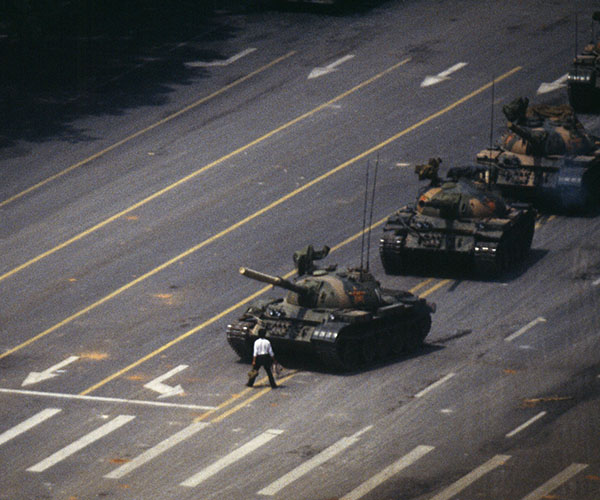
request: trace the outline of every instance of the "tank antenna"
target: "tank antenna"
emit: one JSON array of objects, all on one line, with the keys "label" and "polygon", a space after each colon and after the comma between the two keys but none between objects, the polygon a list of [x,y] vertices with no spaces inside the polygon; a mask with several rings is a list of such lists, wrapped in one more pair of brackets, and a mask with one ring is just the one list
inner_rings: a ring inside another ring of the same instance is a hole
[{"label": "tank antenna", "polygon": [[375,197],[375,192],[379,159],[379,153],[378,151],[375,167],[372,189],[372,192],[370,206],[370,210],[368,227],[367,244],[366,271],[369,271],[370,253],[371,230],[372,224],[374,203]]},{"label": "tank antenna", "polygon": [[494,121],[494,111],[495,89],[495,76],[493,73],[492,77],[491,94],[491,107],[490,130],[490,151],[493,147]]},{"label": "tank antenna", "polygon": [[360,268],[362,273],[364,261],[364,254],[365,234],[366,218],[367,212],[368,196],[369,174],[369,162],[367,162],[366,176],[365,185],[365,192],[363,210],[362,232],[361,237],[361,253]]}]

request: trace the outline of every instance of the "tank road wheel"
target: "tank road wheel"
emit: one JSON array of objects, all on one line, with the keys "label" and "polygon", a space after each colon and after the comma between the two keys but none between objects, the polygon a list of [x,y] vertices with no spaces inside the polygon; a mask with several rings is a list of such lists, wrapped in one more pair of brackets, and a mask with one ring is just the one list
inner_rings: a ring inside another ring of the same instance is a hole
[{"label": "tank road wheel", "polygon": [[389,357],[392,353],[392,337],[389,331],[382,331],[376,338],[376,351],[378,359],[385,359]]},{"label": "tank road wheel", "polygon": [[429,332],[431,325],[431,319],[429,315],[424,315],[410,322],[408,329],[408,336],[406,344],[406,352],[413,352],[421,348],[423,345],[424,340]]},{"label": "tank road wheel", "polygon": [[401,326],[394,331],[391,335],[391,351],[392,355],[396,356],[400,355],[405,352],[406,344],[406,324],[402,324]]},{"label": "tank road wheel", "polygon": [[374,336],[364,338],[361,343],[361,348],[362,360],[367,366],[372,364],[377,356],[377,351],[376,340]]},{"label": "tank road wheel", "polygon": [[362,348],[361,344],[358,340],[354,339],[345,339],[340,346],[340,357],[343,365],[345,369],[350,370],[355,369],[361,365],[362,359]]}]

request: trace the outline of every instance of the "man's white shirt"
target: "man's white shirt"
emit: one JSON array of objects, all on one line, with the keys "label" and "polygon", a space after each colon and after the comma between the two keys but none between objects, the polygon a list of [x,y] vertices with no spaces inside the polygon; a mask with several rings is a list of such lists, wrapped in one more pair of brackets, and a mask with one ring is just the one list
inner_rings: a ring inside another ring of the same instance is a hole
[{"label": "man's white shirt", "polygon": [[256,356],[268,354],[273,358],[274,354],[271,344],[266,338],[259,338],[254,342],[253,356]]}]

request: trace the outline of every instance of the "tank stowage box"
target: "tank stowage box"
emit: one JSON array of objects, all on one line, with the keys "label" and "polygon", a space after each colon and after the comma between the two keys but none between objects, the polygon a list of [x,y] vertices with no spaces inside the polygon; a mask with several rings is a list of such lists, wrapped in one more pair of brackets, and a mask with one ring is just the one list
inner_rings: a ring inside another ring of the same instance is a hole
[{"label": "tank stowage box", "polygon": [[[474,269],[480,277],[496,277],[525,259],[530,248],[534,232],[536,211],[526,204],[508,204],[503,198],[470,179],[461,177],[469,169],[451,169],[447,179],[442,180],[437,177],[437,165],[440,160],[430,160],[430,165],[416,167],[421,179],[426,177],[431,179],[431,185],[418,198],[416,205],[406,205],[390,216],[385,225],[380,241],[380,256],[384,268],[388,274],[401,274],[409,272],[429,273],[436,268],[451,271],[458,269]],[[430,171],[428,175],[423,176],[424,167],[429,167]]]},{"label": "tank stowage box", "polygon": [[377,359],[415,350],[421,346],[430,329],[431,315],[435,310],[435,305],[408,292],[381,288],[379,283],[370,272],[359,268],[339,270],[334,265],[322,270],[316,267],[312,260],[326,256],[329,250],[326,246],[322,251],[316,252],[310,246],[300,252],[296,252],[294,258],[298,271],[298,277],[293,282],[246,268],[240,268],[241,275],[287,290],[287,295],[282,298],[263,300],[249,306],[239,319],[227,327],[227,340],[235,352],[244,360],[251,359],[254,340],[258,337],[258,331],[263,328],[276,353],[307,353],[316,355],[325,368],[337,370],[350,370],[373,363]]}]

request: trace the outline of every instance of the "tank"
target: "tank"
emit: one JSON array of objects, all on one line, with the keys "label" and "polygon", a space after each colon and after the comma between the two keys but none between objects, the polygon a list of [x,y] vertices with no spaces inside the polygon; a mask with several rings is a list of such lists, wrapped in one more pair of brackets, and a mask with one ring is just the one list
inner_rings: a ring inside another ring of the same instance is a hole
[{"label": "tank", "polygon": [[546,209],[570,212],[588,211],[598,202],[600,190],[600,143],[598,138],[588,133],[576,116],[572,107],[565,105],[552,106],[546,105],[529,105],[528,98],[519,98],[502,108],[508,121],[507,128],[496,147],[483,150],[477,154],[477,163],[489,167],[489,177],[505,197],[533,203]]},{"label": "tank", "polygon": [[430,274],[440,268],[443,272],[468,270],[473,271],[481,278],[495,278],[524,260],[531,246],[534,230],[536,212],[530,205],[521,203],[509,204],[499,195],[486,187],[485,183],[467,177],[484,179],[486,171],[475,166],[450,169],[447,178],[443,180],[436,175],[441,159],[430,159],[429,164],[415,167],[420,180],[429,179],[431,184],[419,194],[416,203],[403,206],[388,218],[384,227],[379,246],[381,261],[387,274],[423,273]]},{"label": "tank", "polygon": [[578,111],[587,111],[596,109],[598,106],[599,69],[600,65],[600,44],[596,38],[594,32],[594,24],[600,20],[600,10],[593,13],[592,35],[592,39],[589,44],[586,44],[582,52],[576,55],[567,75],[567,86],[569,101],[572,107]]},{"label": "tank", "polygon": [[288,291],[283,298],[263,299],[249,306],[237,321],[227,326],[227,341],[232,348],[244,361],[252,358],[253,345],[260,329],[264,329],[277,354],[306,354],[316,357],[327,370],[352,370],[390,356],[416,350],[421,346],[431,327],[431,315],[435,310],[435,305],[408,292],[383,288],[370,272],[361,268],[338,270],[336,265],[323,269],[316,266],[313,261],[328,255],[329,247],[316,251],[311,246],[293,254],[298,276],[292,281],[242,267],[239,272],[244,276]]}]

